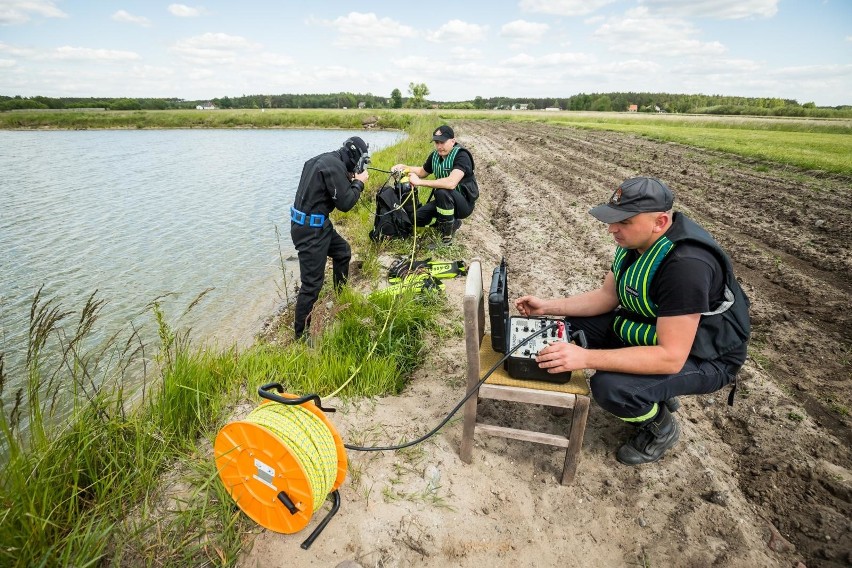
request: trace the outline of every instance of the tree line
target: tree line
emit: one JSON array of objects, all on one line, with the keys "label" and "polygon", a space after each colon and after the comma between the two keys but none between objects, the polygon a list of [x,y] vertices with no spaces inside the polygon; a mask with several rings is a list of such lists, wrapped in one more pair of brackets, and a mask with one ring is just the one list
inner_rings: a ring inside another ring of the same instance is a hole
[{"label": "tree line", "polygon": [[361,109],[410,108],[502,110],[522,109],[531,110],[553,109],[578,111],[676,113],[735,114],[791,116],[837,116],[833,111],[851,111],[852,106],[818,107],[812,102],[800,104],[795,100],[770,97],[757,98],[716,95],[637,92],[583,93],[561,98],[485,97],[478,96],[471,100],[441,102],[428,100],[429,88],[423,83],[409,83],[407,98],[397,87],[386,97],[370,93],[362,94],[347,92],[316,94],[295,94],[226,96],[203,100],[186,100],[178,98],[100,98],[0,96],[0,111],[24,109],[70,109],[93,108],[112,110],[151,110],[190,109],[210,105],[224,109]]}]

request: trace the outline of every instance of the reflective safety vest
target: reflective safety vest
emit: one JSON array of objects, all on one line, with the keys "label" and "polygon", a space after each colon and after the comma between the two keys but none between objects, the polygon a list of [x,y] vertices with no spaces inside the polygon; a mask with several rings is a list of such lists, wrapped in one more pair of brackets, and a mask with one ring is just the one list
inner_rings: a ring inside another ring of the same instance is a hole
[{"label": "reflective safety vest", "polygon": [[613,330],[626,345],[657,345],[656,322],[658,307],[650,298],[650,285],[659,266],[665,257],[675,246],[673,242],[663,235],[647,250],[625,269],[624,264],[629,250],[618,246],[612,268],[617,285],[617,292],[622,309],[616,317],[613,322]]},{"label": "reflective safety vest", "polygon": [[[452,171],[455,159],[459,152],[465,152],[468,156],[471,162],[471,168],[475,169],[474,159],[471,153],[465,148],[457,143],[442,161],[436,150],[432,152],[431,157],[432,172],[436,179],[447,177]],[[466,175],[453,190],[461,192],[470,204],[474,204],[479,195],[479,187],[474,175]]]},{"label": "reflective safety vest", "polygon": [[613,330],[626,345],[657,345],[656,320],[659,308],[650,298],[650,285],[657,270],[666,256],[679,244],[687,242],[701,246],[712,252],[719,262],[724,272],[725,289],[723,301],[711,311],[703,313],[690,354],[704,360],[715,359],[746,343],[750,335],[749,300],[735,278],[729,257],[706,231],[682,213],[674,213],[672,227],[633,262],[626,266],[630,251],[621,247],[617,248],[612,267],[616,282],[616,290],[621,305],[613,322]]},{"label": "reflective safety vest", "polygon": [[442,161],[437,151],[433,151],[432,156],[432,171],[436,179],[447,177],[452,171],[455,158],[461,148],[457,143]]}]

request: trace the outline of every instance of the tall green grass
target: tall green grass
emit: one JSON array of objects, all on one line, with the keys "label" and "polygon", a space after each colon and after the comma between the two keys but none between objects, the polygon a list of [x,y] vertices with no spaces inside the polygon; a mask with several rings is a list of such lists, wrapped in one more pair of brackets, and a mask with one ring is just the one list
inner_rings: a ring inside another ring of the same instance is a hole
[{"label": "tall green grass", "polygon": [[[4,403],[0,424],[3,454],[0,470],[0,566],[93,566],[121,552],[133,539],[116,539],[120,527],[133,516],[135,506],[154,497],[160,478],[174,462],[197,450],[198,438],[221,419],[222,410],[239,385],[235,352],[190,349],[187,335],[174,335],[158,312],[162,335],[175,339],[159,353],[160,379],[149,385],[125,374],[141,350],[133,348],[133,338],[123,345],[113,338],[95,349],[85,349],[86,338],[95,330],[102,302],[91,298],[79,315],[78,323],[71,331],[63,324],[76,314],[62,310],[54,299],[45,300],[36,295],[32,307],[27,383],[14,393],[3,392]],[[58,358],[46,357],[48,352],[59,353]],[[150,389],[142,398],[139,388]],[[3,375],[3,385],[12,383]]]},{"label": "tall green grass", "polygon": [[367,109],[334,110],[298,109],[279,109],[223,110],[111,111],[97,112],[40,112],[36,111],[0,113],[0,129],[37,129],[41,128],[80,129],[134,128],[139,129],[174,128],[324,128],[361,129],[365,120],[377,119],[376,127],[388,129],[405,129],[414,116],[411,112]]}]

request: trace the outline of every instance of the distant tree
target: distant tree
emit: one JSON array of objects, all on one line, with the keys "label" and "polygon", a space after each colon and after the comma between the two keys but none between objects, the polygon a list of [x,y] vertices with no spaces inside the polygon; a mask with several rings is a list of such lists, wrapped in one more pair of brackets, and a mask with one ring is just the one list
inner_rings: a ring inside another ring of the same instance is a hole
[{"label": "distant tree", "polygon": [[807,102],[802,105],[803,108],[816,108],[816,106],[814,102]]},{"label": "distant tree", "polygon": [[477,109],[481,109],[485,108],[486,104],[485,100],[480,96],[476,96],[473,102],[473,106]]},{"label": "distant tree", "polygon": [[415,108],[424,108],[427,104],[424,98],[429,95],[430,91],[425,83],[419,83],[417,84],[410,82],[408,90],[411,97],[408,102],[408,106]]},{"label": "distant tree", "polygon": [[234,102],[227,96],[220,98],[216,98],[211,101],[217,107],[223,109],[229,109],[234,107]]},{"label": "distant tree", "polygon": [[141,110],[141,105],[138,100],[126,98],[116,99],[109,105],[109,110]]},{"label": "distant tree", "polygon": [[590,110],[595,111],[612,111],[612,105],[611,100],[609,96],[604,95],[596,98],[593,100]]},{"label": "distant tree", "polygon": [[7,100],[0,103],[0,110],[27,109],[44,109],[48,108],[46,104],[33,100],[16,97],[13,99]]},{"label": "distant tree", "polygon": [[141,108],[145,110],[165,110],[168,106],[168,102],[162,99],[144,99],[141,104]]},{"label": "distant tree", "polygon": [[403,104],[401,91],[397,88],[394,88],[390,95],[391,101],[391,108],[402,108],[402,104]]}]

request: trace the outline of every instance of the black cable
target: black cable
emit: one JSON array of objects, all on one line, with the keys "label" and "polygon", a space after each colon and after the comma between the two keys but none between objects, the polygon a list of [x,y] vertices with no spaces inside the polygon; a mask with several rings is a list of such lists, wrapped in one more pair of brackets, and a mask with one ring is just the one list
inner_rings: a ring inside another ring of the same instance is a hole
[{"label": "black cable", "polygon": [[548,325],[528,337],[506,353],[498,362],[493,365],[483,377],[465,396],[435,428],[420,438],[399,445],[379,447],[366,447],[343,444],[346,449],[357,451],[382,451],[403,449],[420,443],[437,433],[463,405],[472,395],[478,391],[481,386],[496,369],[513,353],[522,346],[526,344],[532,339],[542,334],[548,330],[557,327],[559,322]]},{"label": "black cable", "polygon": [[398,173],[391,170],[385,170],[378,168],[368,167],[365,169],[375,171],[391,174]]}]

